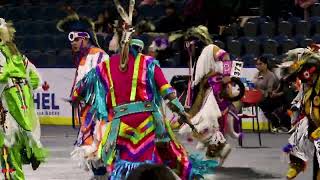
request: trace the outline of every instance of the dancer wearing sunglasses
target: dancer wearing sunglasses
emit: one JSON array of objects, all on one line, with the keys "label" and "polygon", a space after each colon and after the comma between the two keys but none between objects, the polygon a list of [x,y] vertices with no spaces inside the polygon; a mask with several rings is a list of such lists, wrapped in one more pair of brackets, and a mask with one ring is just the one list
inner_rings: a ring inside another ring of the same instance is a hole
[{"label": "dancer wearing sunglasses", "polygon": [[[109,59],[109,56],[100,48],[95,35],[93,22],[89,19],[84,17],[80,17],[76,14],[73,14],[58,22],[57,26],[58,30],[68,33],[68,38],[70,42],[72,50],[73,58],[76,68],[76,72],[72,87],[72,91],[79,80],[81,80],[91,69],[95,67],[101,62]],[[80,128],[77,139],[75,143],[75,149],[71,154],[73,158],[80,160],[80,165],[87,170],[92,170],[95,179],[106,179],[106,169],[96,153],[102,137],[105,127],[105,119],[98,118],[95,113],[88,111],[90,108],[90,102],[85,102],[72,107],[73,115],[73,125],[80,124]]]}]

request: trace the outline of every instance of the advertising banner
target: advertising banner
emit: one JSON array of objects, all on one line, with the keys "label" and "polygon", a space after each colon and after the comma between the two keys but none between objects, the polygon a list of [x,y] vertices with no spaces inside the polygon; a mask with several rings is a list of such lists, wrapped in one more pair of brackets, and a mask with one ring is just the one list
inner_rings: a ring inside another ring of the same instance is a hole
[{"label": "advertising banner", "polygon": [[[38,115],[42,124],[61,125],[71,125],[71,105],[67,100],[70,96],[72,84],[74,79],[75,69],[69,68],[39,68],[39,72],[42,78],[42,85],[34,94],[35,106],[37,110]],[[186,68],[164,68],[163,71],[169,83],[173,76],[178,75],[187,75],[189,70]],[[255,68],[244,68],[241,73],[242,73],[241,77],[245,77],[246,79],[251,80],[257,71]],[[249,129],[252,127],[252,123],[251,119],[243,119],[243,129]],[[259,114],[260,116],[259,121],[262,122],[261,128],[265,130],[266,126],[265,119],[261,111]],[[252,114],[251,109],[244,109],[244,113]],[[171,113],[166,109],[167,117],[171,118]]]}]

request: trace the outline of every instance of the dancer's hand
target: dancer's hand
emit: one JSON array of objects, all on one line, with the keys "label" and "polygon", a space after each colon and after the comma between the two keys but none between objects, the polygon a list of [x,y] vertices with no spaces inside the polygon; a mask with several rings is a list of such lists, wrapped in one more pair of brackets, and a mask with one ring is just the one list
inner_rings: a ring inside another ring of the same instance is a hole
[{"label": "dancer's hand", "polygon": [[68,103],[72,104],[72,99],[70,98],[63,98],[61,99],[65,102],[69,102]]},{"label": "dancer's hand", "polygon": [[194,133],[198,133],[197,129],[195,127],[192,123],[191,121],[191,117],[188,113],[184,112],[180,112],[182,113],[179,113],[180,117],[180,123],[184,123],[188,124],[190,128],[191,128]]},{"label": "dancer's hand", "polygon": [[204,138],[203,134],[200,133],[196,131],[192,131],[192,136],[198,140],[200,141],[203,140],[203,136]]}]

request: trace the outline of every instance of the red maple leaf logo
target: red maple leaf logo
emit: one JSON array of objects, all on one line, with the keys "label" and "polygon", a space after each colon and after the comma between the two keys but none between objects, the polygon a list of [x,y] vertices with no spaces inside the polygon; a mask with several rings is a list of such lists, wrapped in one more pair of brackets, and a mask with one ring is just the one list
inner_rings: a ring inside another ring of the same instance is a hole
[{"label": "red maple leaf logo", "polygon": [[21,109],[26,110],[27,108],[27,106],[26,105],[22,105],[21,108]]},{"label": "red maple leaf logo", "polygon": [[48,83],[46,82],[48,81],[44,81],[43,86],[42,84],[42,88],[44,91],[48,91],[48,90],[50,87]]}]

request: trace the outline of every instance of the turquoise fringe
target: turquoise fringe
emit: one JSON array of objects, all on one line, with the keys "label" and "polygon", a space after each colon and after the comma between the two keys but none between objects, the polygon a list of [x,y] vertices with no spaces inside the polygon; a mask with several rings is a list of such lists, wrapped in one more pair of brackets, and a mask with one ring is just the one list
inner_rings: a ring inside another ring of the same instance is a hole
[{"label": "turquoise fringe", "polygon": [[148,77],[149,83],[152,89],[154,97],[153,98],[153,102],[155,103],[157,111],[156,111],[153,113],[155,128],[156,139],[159,143],[159,141],[164,142],[168,142],[169,140],[169,139],[166,132],[165,126],[163,122],[163,117],[159,110],[161,105],[162,105],[162,98],[155,82],[154,75],[154,70],[156,66],[159,66],[159,62],[156,60],[152,60],[152,61],[148,66]]},{"label": "turquoise fringe", "polygon": [[214,169],[220,164],[217,161],[213,160],[203,160],[203,157],[199,154],[191,154],[189,157],[189,159],[192,165],[191,177],[193,177],[190,179],[194,179],[196,177],[202,179],[204,179],[203,175],[206,174],[212,174]]},{"label": "turquoise fringe", "polygon": [[140,162],[131,162],[123,160],[117,160],[115,163],[115,168],[112,172],[111,176],[108,178],[111,180],[119,180],[126,179],[132,171],[138,167],[139,166],[145,164],[153,164],[152,161]]},{"label": "turquoise fringe", "polygon": [[98,71],[98,67],[97,67],[88,72],[86,76],[79,83],[78,81],[77,87],[81,87],[82,90],[85,90],[85,93],[84,98],[85,102],[91,104],[92,106],[90,110],[91,113],[95,114],[98,119],[107,119],[108,115],[107,109],[107,105],[105,101],[106,97],[107,91],[103,84],[97,71]]}]

